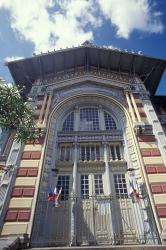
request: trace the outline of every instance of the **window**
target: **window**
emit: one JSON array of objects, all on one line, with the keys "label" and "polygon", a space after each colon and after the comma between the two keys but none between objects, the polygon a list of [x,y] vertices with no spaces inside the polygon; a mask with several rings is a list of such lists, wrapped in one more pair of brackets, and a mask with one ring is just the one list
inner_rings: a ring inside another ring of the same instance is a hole
[{"label": "window", "polygon": [[72,147],[69,145],[63,145],[65,146],[60,146],[59,149],[59,160],[62,161],[70,161],[72,158]]},{"label": "window", "polygon": [[80,111],[80,130],[86,131],[86,130],[88,131],[99,130],[99,124],[98,109],[96,108],[88,107],[86,108],[81,108]]},{"label": "window", "polygon": [[65,160],[65,146],[62,146],[60,149],[60,160],[63,161]]},{"label": "window", "polygon": [[65,131],[73,131],[74,129],[74,112],[71,112],[67,117],[63,124],[62,130]]},{"label": "window", "polygon": [[114,120],[111,116],[110,114],[105,111],[104,112],[105,126],[106,130],[110,130],[118,128],[116,126],[116,124]]},{"label": "window", "polygon": [[100,146],[98,145],[94,145],[88,144],[90,145],[82,145],[80,149],[81,150],[80,153],[80,160],[85,161],[85,160],[87,161],[91,161],[100,160]]},{"label": "window", "polygon": [[[69,131],[74,131],[74,127],[75,120],[79,123],[78,126],[78,130],[85,131],[96,131],[101,129],[99,128],[104,126],[103,125],[103,119],[99,120],[99,107],[91,106],[93,107],[80,107],[79,112],[76,112],[75,114],[75,110],[74,110],[67,115],[63,123],[62,127],[62,131],[71,132]],[[117,129],[117,127],[114,119],[106,110],[102,109],[100,112],[102,112],[102,116],[104,116],[104,121],[106,131],[107,130],[113,130]],[[102,123],[101,126],[100,125],[100,123]],[[76,115],[76,119],[75,118]]]},{"label": "window", "polygon": [[83,199],[89,199],[89,180],[88,175],[81,175],[81,195]]},{"label": "window", "polygon": [[113,160],[115,160],[116,156],[115,158],[115,149],[113,144],[111,147],[110,145],[110,149],[111,157],[109,157]]},{"label": "window", "polygon": [[116,153],[118,160],[122,160],[121,159],[120,146],[118,145],[116,145]]},{"label": "window", "polygon": [[99,175],[94,175],[95,185],[95,193],[96,195],[100,195],[103,194],[103,188],[102,175],[101,174]]},{"label": "window", "polygon": [[68,161],[71,159],[71,150],[70,146],[67,146],[66,149],[66,158],[65,156],[67,162]]},{"label": "window", "polygon": [[116,194],[118,198],[127,198],[128,196],[126,183],[125,176],[124,174],[115,174],[114,177],[114,181]]},{"label": "window", "polygon": [[58,192],[62,187],[61,197],[61,200],[68,200],[69,194],[69,176],[58,176],[58,181],[57,188]]},{"label": "window", "polygon": [[116,159],[121,160],[122,158],[120,145],[110,145],[109,154],[110,161],[111,160],[118,160]]}]

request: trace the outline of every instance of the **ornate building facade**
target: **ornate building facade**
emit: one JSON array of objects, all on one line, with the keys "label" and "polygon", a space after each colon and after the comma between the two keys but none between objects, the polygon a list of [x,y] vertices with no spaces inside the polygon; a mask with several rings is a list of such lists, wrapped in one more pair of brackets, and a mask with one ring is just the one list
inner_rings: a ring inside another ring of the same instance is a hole
[{"label": "ornate building facade", "polygon": [[[24,145],[13,143],[9,157],[14,161],[15,169],[8,187],[5,203],[1,212],[1,237],[16,235],[20,236],[27,235],[30,245],[36,247],[48,246],[97,245],[123,245],[127,244],[148,245],[154,245],[165,244],[166,238],[166,139],[163,129],[157,116],[151,100],[155,93],[166,64],[164,60],[148,57],[142,55],[96,47],[87,42],[80,47],[44,54],[21,60],[8,63],[10,71],[16,83],[21,86],[26,85],[24,96],[29,96],[29,101],[35,111],[36,126],[43,131],[43,137],[33,142],[29,141]],[[47,202],[48,190],[56,188],[61,195],[57,206],[52,202]]]}]

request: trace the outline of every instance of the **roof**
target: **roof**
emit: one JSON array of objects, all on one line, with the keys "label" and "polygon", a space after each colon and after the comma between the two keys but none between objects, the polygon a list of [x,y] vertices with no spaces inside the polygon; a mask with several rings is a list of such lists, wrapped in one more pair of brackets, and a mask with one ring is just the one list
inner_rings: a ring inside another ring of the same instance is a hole
[{"label": "roof", "polygon": [[159,95],[157,96],[153,96],[151,99],[152,103],[156,105],[163,106],[165,106],[166,108],[166,95]]},{"label": "roof", "polygon": [[84,66],[86,69],[90,66],[116,71],[128,72],[132,73],[135,72],[135,74],[139,75],[144,82],[148,90],[154,95],[156,91],[162,75],[165,69],[166,64],[166,60],[162,59],[145,56],[141,54],[122,51],[105,48],[94,46],[88,42],[81,46],[57,51],[45,53],[28,58],[23,59],[15,61],[8,62],[7,65],[16,84],[20,86],[26,85],[26,92],[30,92],[29,91],[33,82],[39,78],[43,79],[46,75],[73,68],[80,67]]}]

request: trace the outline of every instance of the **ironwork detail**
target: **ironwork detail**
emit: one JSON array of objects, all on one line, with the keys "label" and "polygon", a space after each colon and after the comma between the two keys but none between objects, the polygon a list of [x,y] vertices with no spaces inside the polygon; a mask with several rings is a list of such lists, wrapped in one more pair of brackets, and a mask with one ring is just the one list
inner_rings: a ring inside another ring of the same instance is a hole
[{"label": "ironwork detail", "polygon": [[[32,247],[64,246],[71,245],[96,245],[111,244],[115,245],[136,244],[147,244],[152,245],[159,244],[159,240],[148,197],[144,197],[140,198],[139,202],[134,203],[130,197],[121,198],[110,196],[97,195],[93,196],[82,197],[72,196],[65,198],[61,202],[61,206],[57,208],[53,207],[53,203],[47,203],[47,193],[43,193],[42,198],[38,204],[35,214],[35,216],[31,242]],[[75,235],[70,235],[72,231]],[[111,226],[112,223],[113,229]]]}]

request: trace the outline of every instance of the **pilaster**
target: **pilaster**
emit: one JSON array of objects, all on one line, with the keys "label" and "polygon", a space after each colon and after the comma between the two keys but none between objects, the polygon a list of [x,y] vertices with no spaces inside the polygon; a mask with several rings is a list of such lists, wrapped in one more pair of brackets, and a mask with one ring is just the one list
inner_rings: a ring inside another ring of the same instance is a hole
[{"label": "pilaster", "polygon": [[132,106],[130,101],[129,94],[130,93],[126,92],[126,97],[127,103],[129,107],[129,111],[131,115],[132,120],[135,124],[136,121],[135,114],[134,114]]},{"label": "pilaster", "polygon": [[139,122],[141,122],[141,118],[139,113],[138,110],[137,106],[136,105],[135,100],[133,96],[133,93],[130,93],[131,100],[136,114],[138,121]]},{"label": "pilaster", "polygon": [[43,125],[46,125],[48,116],[49,115],[49,111],[51,103],[52,97],[52,93],[50,93],[48,98],[47,107],[45,113],[44,120],[43,121]]},{"label": "pilaster", "polygon": [[41,124],[43,120],[43,117],[46,103],[47,99],[47,94],[45,94],[44,99],[42,105],[42,106],[39,117],[39,123]]},{"label": "pilaster", "polygon": [[74,143],[73,145],[74,149],[73,162],[74,162],[73,167],[73,172],[72,176],[73,180],[72,186],[71,201],[71,231],[71,238],[70,245],[76,245],[76,206],[75,206],[77,191],[77,171],[78,155],[78,143]]}]

